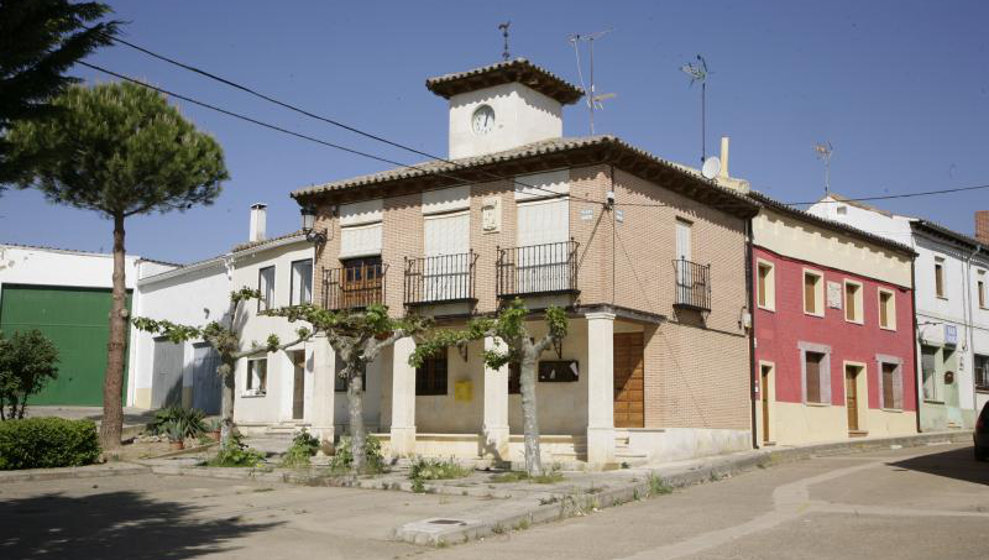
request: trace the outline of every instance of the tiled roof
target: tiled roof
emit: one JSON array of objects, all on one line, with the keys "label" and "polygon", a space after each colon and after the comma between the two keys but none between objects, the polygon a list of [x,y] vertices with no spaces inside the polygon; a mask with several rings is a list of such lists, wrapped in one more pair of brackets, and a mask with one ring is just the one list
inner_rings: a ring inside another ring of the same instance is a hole
[{"label": "tiled roof", "polygon": [[234,253],[246,250],[259,248],[271,244],[275,244],[296,237],[300,240],[305,240],[305,235],[300,229],[293,232],[279,236],[258,241],[239,244],[233,247],[231,251]]},{"label": "tiled roof", "polygon": [[583,90],[548,71],[533,64],[524,58],[517,58],[508,61],[504,61],[462,72],[448,74],[427,79],[426,87],[434,93],[448,99],[454,95],[501,84],[517,82],[529,87],[564,104],[572,104],[579,100],[584,94]]},{"label": "tiled roof", "polygon": [[[385,187],[420,178],[434,177],[445,178],[449,184],[461,184],[496,179],[510,179],[515,175],[534,171],[519,171],[526,161],[534,161],[553,155],[571,155],[587,152],[596,163],[609,163],[640,176],[647,175],[651,171],[669,173],[684,181],[670,188],[690,191],[687,196],[718,206],[718,202],[729,204],[736,212],[754,214],[758,206],[744,195],[709,180],[679,164],[665,160],[610,135],[547,139],[504,151],[453,160],[434,160],[412,166],[402,167],[292,191],[292,198],[304,199],[315,195],[376,187]],[[485,177],[477,174],[502,164],[513,164],[511,173],[490,171]]]},{"label": "tiled roof", "polygon": [[772,198],[760,192],[753,190],[748,195],[753,199],[771,209],[788,214],[797,218],[831,230],[850,235],[879,246],[912,256],[916,255],[914,249],[904,244],[892,240],[843,223],[821,217],[799,209]]},{"label": "tiled roof", "polygon": [[926,231],[952,240],[973,249],[980,247],[986,250],[986,244],[968,235],[962,234],[935,222],[923,219],[912,219],[910,223],[912,228]]}]

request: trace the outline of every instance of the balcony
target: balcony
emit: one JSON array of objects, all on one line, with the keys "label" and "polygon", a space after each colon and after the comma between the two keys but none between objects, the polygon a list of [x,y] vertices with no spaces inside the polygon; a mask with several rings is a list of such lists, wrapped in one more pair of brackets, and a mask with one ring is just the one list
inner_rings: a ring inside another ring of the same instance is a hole
[{"label": "balcony", "polygon": [[405,259],[404,286],[404,304],[410,306],[444,303],[471,302],[475,300],[474,289],[476,254],[472,251],[465,253]]},{"label": "balcony", "polygon": [[676,282],[674,306],[702,311],[711,311],[710,265],[702,265],[683,259],[673,260]]},{"label": "balcony", "polygon": [[332,310],[360,309],[375,304],[383,304],[385,300],[385,279],[388,266],[379,262],[375,263],[362,262],[337,268],[322,268],[323,307]]},{"label": "balcony", "polygon": [[578,270],[577,251],[579,244],[573,240],[568,241],[522,247],[499,249],[496,270],[497,294],[499,298],[511,298],[516,296],[531,295],[577,294],[577,274]]}]

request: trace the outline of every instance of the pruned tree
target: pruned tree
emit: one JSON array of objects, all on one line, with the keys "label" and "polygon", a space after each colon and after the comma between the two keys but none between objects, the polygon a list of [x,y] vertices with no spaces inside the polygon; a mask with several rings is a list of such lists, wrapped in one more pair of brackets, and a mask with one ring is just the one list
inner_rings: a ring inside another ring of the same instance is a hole
[{"label": "pruned tree", "polygon": [[28,331],[16,332],[8,339],[0,331],[0,420],[23,418],[28,398],[42,390],[46,384],[58,376],[58,351],[53,342],[37,329]]},{"label": "pruned tree", "polygon": [[193,340],[204,340],[219,354],[220,362],[216,371],[223,381],[221,442],[225,446],[229,444],[234,424],[235,390],[235,377],[236,365],[239,360],[257,355],[278,352],[310,339],[313,333],[307,328],[299,328],[296,332],[297,338],[287,343],[282,343],[276,334],[269,335],[263,344],[252,340],[246,347],[242,337],[244,321],[244,302],[262,299],[259,290],[245,287],[231,293],[229,309],[222,320],[210,322],[204,326],[196,326],[174,323],[170,321],[141,317],[135,317],[132,322],[140,330],[164,337],[175,344]]},{"label": "pruned tree", "polygon": [[[72,86],[52,103],[59,110],[52,118],[37,122],[23,121],[16,123],[7,135],[15,157],[23,157],[34,162],[29,174],[21,180],[23,186],[35,186],[52,202],[96,212],[113,222],[113,247],[112,302],[108,356],[103,395],[103,417],[100,433],[101,445],[107,450],[119,447],[122,424],[122,389],[127,320],[125,280],[125,221],[128,217],[156,212],[183,211],[200,204],[210,205],[220,193],[220,182],[228,178],[221,148],[211,136],[200,132],[157,92],[132,83],[109,83],[88,88]],[[51,153],[59,155],[53,158],[39,156]]]},{"label": "pruned tree", "polygon": [[[7,183],[16,183],[33,165],[28,159],[12,157],[10,144],[4,136],[6,131],[17,121],[42,119],[53,115],[57,110],[51,103],[51,99],[79,80],[64,74],[78,61],[84,58],[100,47],[109,44],[118,31],[119,22],[102,20],[112,10],[105,4],[97,2],[71,2],[67,0],[0,0],[0,114],[0,189]],[[56,152],[34,152],[33,158],[57,156]]]},{"label": "pruned tree", "polygon": [[532,336],[525,321],[530,313],[520,299],[515,299],[493,318],[472,319],[464,330],[446,329],[438,330],[419,343],[410,359],[410,365],[418,367],[431,355],[444,348],[464,344],[470,341],[493,337],[498,344],[493,348],[484,350],[483,360],[489,368],[498,369],[510,363],[519,363],[526,471],[531,477],[543,474],[539,441],[540,435],[537,410],[536,391],[536,373],[538,361],[542,354],[555,344],[561,343],[568,331],[568,322],[565,311],[559,307],[551,306],[544,312],[548,332],[536,340]]},{"label": "pruned tree", "polygon": [[389,317],[387,307],[382,305],[371,305],[363,310],[351,310],[331,311],[312,305],[303,305],[268,311],[268,315],[286,317],[290,322],[303,321],[311,324],[312,332],[325,334],[329,344],[343,364],[339,375],[346,381],[348,400],[349,422],[354,471],[361,472],[366,466],[365,444],[366,436],[363,415],[363,400],[364,390],[362,376],[365,366],[375,360],[383,350],[404,337],[415,336],[425,331],[430,324],[429,320],[415,316],[400,318]]}]

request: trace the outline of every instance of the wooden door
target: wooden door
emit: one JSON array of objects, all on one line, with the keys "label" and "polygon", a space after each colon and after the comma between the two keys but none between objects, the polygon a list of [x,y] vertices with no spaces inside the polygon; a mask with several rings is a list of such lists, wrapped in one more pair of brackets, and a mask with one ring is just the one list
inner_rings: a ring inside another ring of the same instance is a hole
[{"label": "wooden door", "polygon": [[859,430],[858,413],[857,381],[858,368],[853,366],[847,366],[845,372],[846,407],[848,418],[848,431],[853,432]]},{"label": "wooden door", "polygon": [[614,417],[614,424],[616,428],[644,428],[644,394],[643,337],[642,333],[621,333],[613,335]]},{"label": "wooden door", "polygon": [[770,384],[769,379],[771,370],[771,366],[762,366],[761,371],[761,378],[760,382],[762,411],[762,424],[763,442],[770,442],[770,422],[769,399]]},{"label": "wooden door", "polygon": [[383,269],[380,256],[342,260],[343,268],[340,286],[342,294],[342,307],[346,309],[367,307],[368,305],[382,303]]},{"label": "wooden door", "polygon": [[294,371],[293,404],[293,411],[292,418],[299,420],[304,418],[305,377],[305,351],[297,351],[293,353]]}]

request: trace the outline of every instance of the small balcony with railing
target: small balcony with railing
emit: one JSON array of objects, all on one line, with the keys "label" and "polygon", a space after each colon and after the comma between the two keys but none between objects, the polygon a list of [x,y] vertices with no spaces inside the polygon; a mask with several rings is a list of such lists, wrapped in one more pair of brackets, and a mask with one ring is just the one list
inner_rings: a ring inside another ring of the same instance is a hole
[{"label": "small balcony with railing", "polygon": [[682,258],[673,261],[675,273],[675,292],[674,307],[703,311],[711,311],[711,301],[710,265],[701,265]]},{"label": "small balcony with railing", "polygon": [[579,293],[577,281],[578,265],[577,251],[579,244],[572,239],[568,241],[520,247],[499,248],[496,266],[496,289],[498,298],[509,298],[520,296],[574,294]]},{"label": "small balcony with railing", "polygon": [[477,256],[472,250],[465,253],[409,258],[405,257],[404,286],[404,302],[406,306],[415,306],[451,303],[470,303],[475,301],[475,272]]},{"label": "small balcony with railing", "polygon": [[385,282],[388,265],[377,262],[362,262],[358,264],[345,265],[337,268],[322,268],[322,296],[323,307],[330,310],[362,309],[374,304],[385,304]]}]

